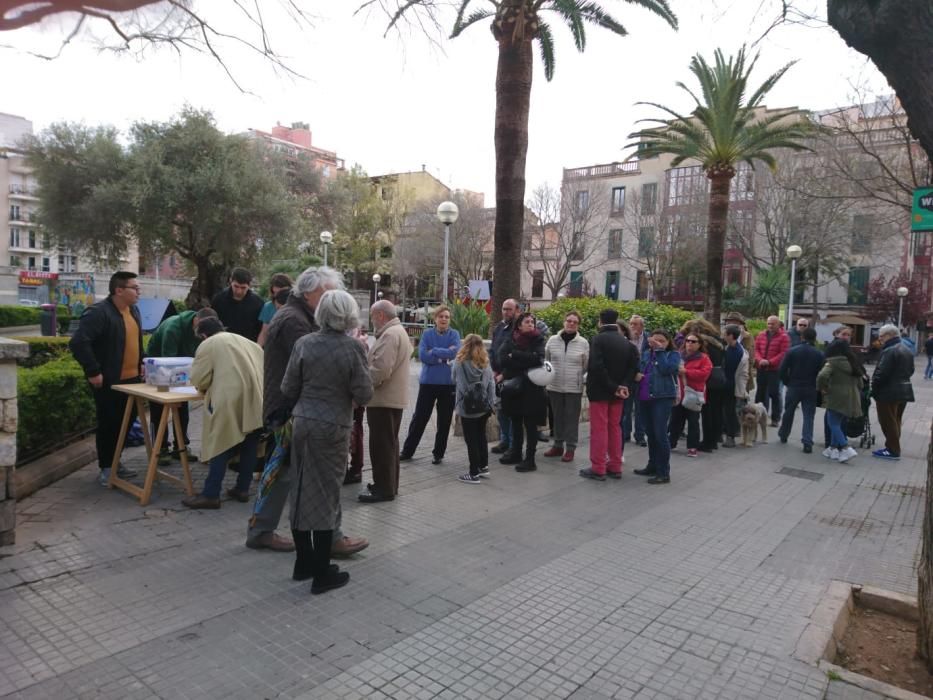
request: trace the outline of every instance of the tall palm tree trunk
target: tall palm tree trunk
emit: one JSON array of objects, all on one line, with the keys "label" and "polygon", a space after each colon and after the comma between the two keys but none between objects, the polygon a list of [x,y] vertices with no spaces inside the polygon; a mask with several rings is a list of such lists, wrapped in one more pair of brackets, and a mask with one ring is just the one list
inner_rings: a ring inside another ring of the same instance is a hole
[{"label": "tall palm tree trunk", "polygon": [[494,234],[493,291],[493,325],[501,318],[501,301],[511,297],[518,298],[520,294],[522,241],[524,221],[525,170],[528,145],[528,124],[533,61],[532,37],[527,35],[517,39],[508,31],[498,38],[499,50],[496,83],[496,105],[494,138],[496,162],[496,214]]},{"label": "tall palm tree trunk", "polygon": [[704,317],[718,328],[721,321],[722,291],[723,287],[722,278],[725,242],[731,182],[736,172],[732,167],[710,169],[707,174],[711,182],[708,214],[705,306]]}]

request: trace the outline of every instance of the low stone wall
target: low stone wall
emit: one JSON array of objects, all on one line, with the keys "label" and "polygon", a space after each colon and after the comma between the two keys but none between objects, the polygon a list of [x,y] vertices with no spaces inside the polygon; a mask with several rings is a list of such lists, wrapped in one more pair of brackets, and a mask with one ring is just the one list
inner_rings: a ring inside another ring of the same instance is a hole
[{"label": "low stone wall", "polygon": [[28,345],[23,342],[0,337],[0,545],[10,545],[15,543],[15,468],[17,452],[16,435],[18,418],[17,405],[17,359],[27,357],[29,352]]}]

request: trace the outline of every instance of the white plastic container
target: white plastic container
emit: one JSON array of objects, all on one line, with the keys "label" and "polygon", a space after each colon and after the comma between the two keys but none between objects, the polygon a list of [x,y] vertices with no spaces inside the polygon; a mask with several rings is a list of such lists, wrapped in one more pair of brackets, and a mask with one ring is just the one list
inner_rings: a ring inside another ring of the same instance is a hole
[{"label": "white plastic container", "polygon": [[146,383],[155,386],[161,391],[168,390],[167,388],[187,385],[190,381],[191,368],[193,363],[193,357],[182,357],[160,358],[150,357],[145,359]]}]

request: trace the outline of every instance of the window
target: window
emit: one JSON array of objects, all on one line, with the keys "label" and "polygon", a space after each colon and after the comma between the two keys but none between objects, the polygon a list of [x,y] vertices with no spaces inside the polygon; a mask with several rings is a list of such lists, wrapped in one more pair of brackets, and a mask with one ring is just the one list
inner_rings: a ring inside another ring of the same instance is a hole
[{"label": "window", "polygon": [[701,166],[690,166],[686,167],[674,168],[667,172],[668,194],[667,205],[672,206],[682,206],[703,204],[707,201],[709,185],[709,181]]},{"label": "window", "polygon": [[617,300],[619,295],[619,277],[620,273],[617,271],[606,271],[605,290],[605,296],[610,299]]},{"label": "window", "polygon": [[77,256],[60,254],[58,257],[58,272],[77,272],[78,265],[77,262]]},{"label": "window", "polygon": [[9,247],[20,247],[21,239],[21,232],[19,228],[10,228],[10,232]]},{"label": "window", "polygon": [[44,272],[51,272],[51,264],[50,266],[51,259],[47,256],[42,256],[42,263],[41,270]]},{"label": "window", "polygon": [[17,221],[21,220],[20,217],[20,206],[16,205],[10,205],[10,214],[9,218],[12,220],[17,220]]},{"label": "window", "polygon": [[533,270],[532,290],[531,294],[532,298],[540,298],[543,296],[544,276],[544,270]]},{"label": "window", "polygon": [[641,214],[650,215],[655,213],[657,204],[657,183],[647,183],[642,186],[642,195]]},{"label": "window", "polygon": [[655,229],[652,227],[643,227],[639,229],[638,250],[638,257],[640,258],[647,257],[653,254],[654,250]]},{"label": "window", "polygon": [[869,276],[869,267],[854,267],[849,270],[847,297],[847,304],[861,304],[865,302],[867,288]]},{"label": "window", "polygon": [[578,297],[582,296],[584,283],[583,272],[579,271],[572,271],[570,274],[569,296],[574,297]]},{"label": "window", "polygon": [[43,235],[41,239],[42,243],[42,249],[45,250],[49,250],[51,247],[50,239],[47,235]]},{"label": "window", "polygon": [[743,162],[737,166],[735,175],[731,184],[730,191],[730,201],[750,201],[754,199],[755,192],[754,179],[754,170],[747,163]]},{"label": "window", "polygon": [[28,246],[31,250],[37,248],[37,236],[35,231],[29,231],[28,236]]},{"label": "window", "polygon": [[852,254],[866,254],[871,252],[871,239],[873,224],[872,217],[865,215],[855,215],[853,218],[853,225],[851,247]]},{"label": "window", "polygon": [[582,231],[576,231],[573,235],[571,248],[570,259],[574,261],[581,261],[584,257],[584,235]]},{"label": "window", "polygon": [[27,260],[27,266],[28,270],[32,271],[36,271],[37,267],[37,260],[36,256],[28,256],[26,260]]},{"label": "window", "polygon": [[575,212],[577,215],[581,215],[585,214],[588,208],[589,196],[588,190],[576,191],[575,208]]},{"label": "window", "polygon": [[607,254],[609,258],[618,258],[621,256],[622,234],[622,229],[613,229],[609,231],[608,238],[608,252]]},{"label": "window", "polygon": [[21,265],[21,261],[20,256],[16,255],[11,255],[9,261],[10,267],[18,267]]},{"label": "window", "polygon": [[625,195],[625,186],[621,187],[616,187],[612,188],[611,211],[611,215],[621,215],[624,209]]},{"label": "window", "polygon": [[638,270],[636,273],[636,284],[635,299],[648,299],[648,276],[646,270]]}]

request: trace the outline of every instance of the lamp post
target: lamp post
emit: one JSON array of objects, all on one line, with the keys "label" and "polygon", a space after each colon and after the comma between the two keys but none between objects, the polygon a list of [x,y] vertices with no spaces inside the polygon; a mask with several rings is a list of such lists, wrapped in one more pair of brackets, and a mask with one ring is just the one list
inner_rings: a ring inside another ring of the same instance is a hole
[{"label": "lamp post", "polygon": [[903,305],[905,297],[907,296],[909,292],[908,288],[902,286],[896,289],[896,293],[899,298],[898,326],[899,333],[902,328],[902,323]]},{"label": "lamp post", "polygon": [[791,261],[791,269],[789,299],[785,324],[789,330],[792,324],[796,264],[797,259],[801,257],[802,253],[802,248],[798,245],[791,245],[786,250],[786,255]]},{"label": "lamp post", "polygon": [[446,299],[448,292],[448,269],[449,247],[449,230],[452,223],[456,222],[459,216],[459,211],[457,205],[450,201],[444,201],[438,207],[436,213],[438,220],[445,225],[444,244],[444,260],[442,280],[442,289],[441,302]]},{"label": "lamp post", "polygon": [[319,239],[323,246],[324,253],[323,258],[323,263],[326,268],[328,261],[328,246],[332,243],[333,239],[333,234],[327,230],[320,232]]},{"label": "lamp post", "polygon": [[375,304],[377,300],[378,288],[379,283],[381,279],[380,273],[375,273],[372,277],[372,281],[374,286],[373,297],[373,303]]}]

